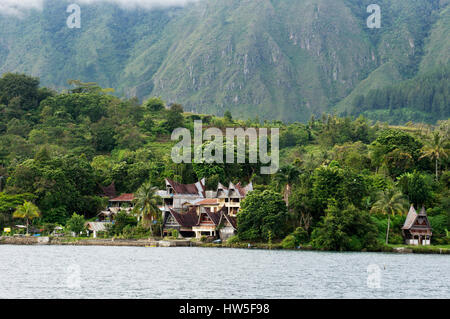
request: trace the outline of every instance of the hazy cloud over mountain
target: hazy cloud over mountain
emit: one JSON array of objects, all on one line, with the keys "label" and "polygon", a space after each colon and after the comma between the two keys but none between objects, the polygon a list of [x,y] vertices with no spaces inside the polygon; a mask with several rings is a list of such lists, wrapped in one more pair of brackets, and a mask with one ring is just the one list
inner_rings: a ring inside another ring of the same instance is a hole
[{"label": "hazy cloud over mountain", "polygon": [[[197,2],[201,0],[78,0],[73,2],[82,5],[82,4],[103,3],[117,4],[125,8],[136,8],[138,7],[148,9],[158,7],[162,7],[183,6],[190,3]],[[42,9],[44,1],[61,1],[59,0],[0,0],[0,14],[13,15],[19,16],[28,10],[33,9]],[[72,3],[71,1],[67,1],[68,4]]]},{"label": "hazy cloud over mountain", "polygon": [[0,3],[0,14],[13,15],[21,15],[25,10],[30,9],[38,9],[42,8],[43,2],[43,0],[1,0]]}]

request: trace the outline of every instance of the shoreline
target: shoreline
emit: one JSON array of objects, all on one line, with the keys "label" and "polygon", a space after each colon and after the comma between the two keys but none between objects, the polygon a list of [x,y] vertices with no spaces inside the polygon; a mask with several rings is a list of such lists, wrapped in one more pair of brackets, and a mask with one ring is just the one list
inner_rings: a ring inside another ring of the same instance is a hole
[{"label": "shoreline", "polygon": [[[249,247],[247,243],[233,244],[216,244],[199,242],[195,242],[188,240],[165,240],[143,239],[80,239],[72,240],[65,238],[39,237],[0,237],[0,245],[38,246],[41,245],[66,246],[99,246],[122,247],[193,247],[214,248],[249,249],[274,250],[299,251],[326,251],[307,246],[296,249],[283,249],[280,245],[258,244],[253,244]],[[398,253],[405,254],[450,254],[450,249],[426,246],[405,246],[403,247],[390,247],[375,251],[359,251],[363,252]]]}]

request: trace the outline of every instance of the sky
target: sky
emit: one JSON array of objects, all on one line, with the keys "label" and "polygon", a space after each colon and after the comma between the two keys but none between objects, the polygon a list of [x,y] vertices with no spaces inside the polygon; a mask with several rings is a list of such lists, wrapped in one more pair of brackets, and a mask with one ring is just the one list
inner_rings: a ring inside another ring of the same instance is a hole
[{"label": "sky", "polygon": [[[114,3],[126,8],[134,8],[138,7],[148,9],[156,7],[162,7],[181,6],[198,1],[200,0],[74,0],[72,1],[68,1],[68,4],[73,3],[79,4],[79,5],[95,3]],[[42,9],[44,1],[61,1],[59,0],[0,0],[0,14],[13,15],[19,16],[25,13],[26,11],[34,9]]]}]

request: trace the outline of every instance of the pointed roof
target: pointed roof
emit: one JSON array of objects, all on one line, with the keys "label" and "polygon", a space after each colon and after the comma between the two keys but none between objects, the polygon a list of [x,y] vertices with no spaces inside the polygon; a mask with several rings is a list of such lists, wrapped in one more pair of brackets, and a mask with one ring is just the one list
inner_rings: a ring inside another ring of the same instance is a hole
[{"label": "pointed roof", "polygon": [[101,186],[100,187],[103,193],[102,195],[111,199],[116,197],[116,191],[115,184],[113,181],[110,185],[105,187]]},{"label": "pointed roof", "polygon": [[417,217],[418,216],[416,211],[413,205],[411,205],[411,206],[402,229],[410,229],[413,225]]},{"label": "pointed roof", "polygon": [[200,214],[198,217],[198,221],[197,225],[200,225],[201,221],[201,216],[202,214],[206,214],[212,221],[216,226],[220,224],[221,219],[221,215],[222,215],[221,211],[215,212],[211,211],[211,209],[206,207],[201,207]]},{"label": "pointed roof", "polygon": [[196,208],[194,207],[187,212],[185,213],[181,213],[177,212],[172,209],[168,209],[170,213],[181,227],[191,227],[195,226],[198,222],[198,216],[197,218]]},{"label": "pointed roof", "polygon": [[426,224],[425,227],[431,228],[426,212],[424,206],[418,214],[412,204],[411,206],[407,216],[404,224],[402,228],[404,230],[410,230],[414,226],[416,222],[419,217],[423,217],[425,218],[421,220],[424,220]]},{"label": "pointed roof", "polygon": [[228,221],[235,230],[237,230],[237,218],[235,217],[233,217],[228,214],[226,206],[223,206],[221,210],[217,213],[220,213],[221,214],[221,218],[219,224],[221,224],[224,219]]},{"label": "pointed roof", "polygon": [[205,197],[205,193],[206,189],[205,184],[205,180],[203,179],[200,181],[194,184],[182,184],[172,180],[168,179],[166,179],[166,185],[170,185],[174,191],[176,195],[198,195],[204,197]]}]

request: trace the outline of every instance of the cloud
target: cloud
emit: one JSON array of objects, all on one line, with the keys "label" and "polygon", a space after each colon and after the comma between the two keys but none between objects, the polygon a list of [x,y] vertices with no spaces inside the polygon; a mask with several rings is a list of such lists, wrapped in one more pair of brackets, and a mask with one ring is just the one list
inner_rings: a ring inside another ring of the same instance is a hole
[{"label": "cloud", "polygon": [[0,14],[12,15],[16,15],[18,16],[22,15],[25,11],[32,9],[42,9],[43,4],[44,0],[0,0]]},{"label": "cloud", "polygon": [[149,9],[157,7],[166,7],[183,6],[192,3],[200,1],[198,0],[78,0],[79,4],[84,3],[90,4],[93,3],[106,3],[117,4],[122,7],[127,8],[135,8],[139,7],[142,8]]},{"label": "cloud", "polygon": [[[86,4],[101,3],[116,4],[124,8],[131,9],[139,8],[148,9],[166,7],[182,6],[199,1],[201,0],[73,0],[71,1],[67,0],[67,3],[76,3],[80,5]],[[51,1],[62,1],[60,0],[0,0],[0,14],[22,16],[26,11],[33,10],[41,10],[43,7],[44,1],[51,3]]]}]

